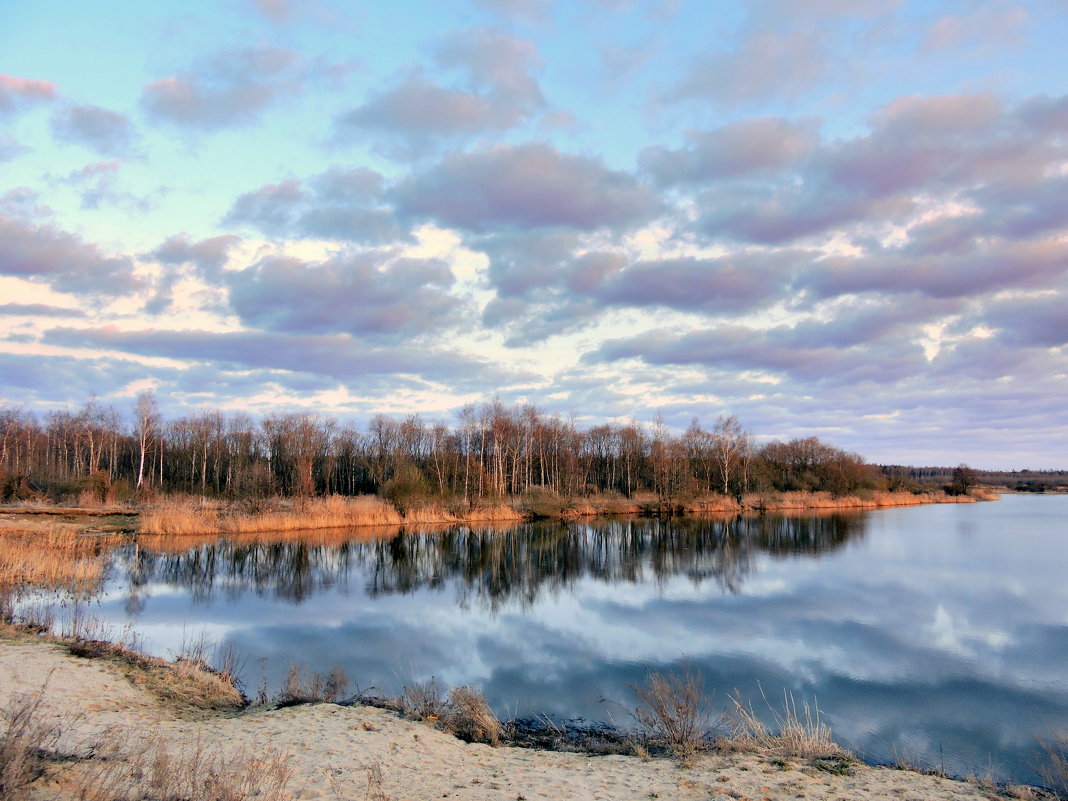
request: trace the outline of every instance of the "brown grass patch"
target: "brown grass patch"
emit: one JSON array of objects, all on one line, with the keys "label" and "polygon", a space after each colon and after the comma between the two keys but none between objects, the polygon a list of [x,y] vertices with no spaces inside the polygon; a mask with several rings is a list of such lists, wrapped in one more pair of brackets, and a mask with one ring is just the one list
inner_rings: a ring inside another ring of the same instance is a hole
[{"label": "brown grass patch", "polygon": [[286,506],[278,501],[260,508],[222,505],[199,498],[172,498],[157,504],[141,513],[140,532],[147,534],[179,535],[216,533],[231,534],[271,531],[282,531],[369,526],[400,525],[402,517],[391,505],[373,496],[355,497],[331,496],[326,498],[312,499]]},{"label": "brown grass patch", "polygon": [[777,710],[768,702],[768,707],[775,721],[775,730],[769,730],[756,714],[751,704],[743,703],[737,695],[732,698],[733,708],[725,720],[732,745],[751,748],[788,757],[828,759],[833,758],[850,759],[852,755],[833,741],[830,727],[823,723],[817,706],[806,701],[799,707],[793,697],[784,690],[782,708]]},{"label": "brown grass patch", "polygon": [[11,528],[0,529],[0,590],[16,591],[32,587],[64,589],[80,594],[92,593],[99,587],[108,551],[123,541],[118,535],[84,536],[68,528],[52,527],[45,531],[23,530]]},{"label": "brown grass patch", "polygon": [[482,693],[470,687],[463,686],[452,689],[449,696],[447,728],[460,738],[470,742],[485,742],[498,747],[503,728],[498,718],[494,715]]},{"label": "brown grass patch", "polygon": [[150,737],[146,743],[143,732],[116,728],[106,732],[90,751],[89,755],[58,767],[55,778],[75,796],[83,801],[241,801],[254,798],[260,801],[289,801],[293,796],[286,788],[293,775],[290,755],[277,753],[272,749],[254,749],[246,747],[227,753],[220,743],[207,742],[199,737],[187,745],[176,745],[159,736]]},{"label": "brown grass patch", "polygon": [[0,742],[0,799],[7,801],[19,801],[27,797],[32,783],[44,773],[48,755],[57,746],[61,732],[59,724],[44,719],[40,711],[47,683],[35,695],[15,697],[0,713],[0,720],[4,725],[3,738]]}]

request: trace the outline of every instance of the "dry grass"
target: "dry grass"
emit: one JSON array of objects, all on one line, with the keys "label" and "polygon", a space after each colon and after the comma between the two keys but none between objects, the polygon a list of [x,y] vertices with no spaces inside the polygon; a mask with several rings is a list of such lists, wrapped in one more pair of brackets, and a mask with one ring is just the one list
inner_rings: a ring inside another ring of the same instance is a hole
[{"label": "dry grass", "polygon": [[349,686],[349,680],[342,668],[336,666],[324,674],[316,673],[306,674],[302,665],[291,663],[282,689],[277,700],[280,705],[285,706],[316,702],[337,703],[342,700]]},{"label": "dry grass", "polygon": [[209,743],[199,738],[188,745],[176,747],[159,737],[150,738],[147,743],[138,731],[114,729],[107,732],[91,750],[91,755],[66,768],[59,777],[81,801],[241,801],[254,798],[260,801],[288,801],[293,797],[286,788],[293,775],[289,756],[276,753],[270,749],[251,749],[246,747],[231,753],[224,753],[219,743]]},{"label": "dry grass", "polygon": [[0,743],[0,799],[7,801],[20,801],[26,797],[33,782],[43,774],[48,756],[56,747],[61,733],[58,723],[45,721],[40,711],[47,683],[35,695],[15,697],[0,713],[4,726],[3,739]]},{"label": "dry grass", "polygon": [[793,696],[784,690],[782,708],[777,710],[768,702],[768,707],[775,721],[775,731],[769,730],[756,714],[751,704],[744,703],[737,695],[732,698],[733,708],[725,720],[732,745],[754,748],[788,757],[809,758],[850,758],[851,754],[833,741],[831,729],[820,718],[819,708],[805,701],[799,708]]},{"label": "dry grass", "polygon": [[645,687],[632,687],[640,702],[633,714],[647,739],[665,743],[674,757],[688,759],[706,743],[711,720],[707,710],[707,699],[700,678],[687,668],[681,674],[670,672],[666,675],[654,672],[648,677]]},{"label": "dry grass", "polygon": [[449,695],[447,722],[447,728],[460,738],[470,742],[486,742],[496,747],[499,743],[503,728],[498,718],[494,715],[482,693],[469,687],[464,686],[453,689]]},{"label": "dry grass", "polygon": [[1039,772],[1047,786],[1062,799],[1068,799],[1068,732],[1059,731],[1052,733],[1049,739],[1042,741],[1041,745],[1047,757],[1048,763]]},{"label": "dry grass", "polygon": [[20,590],[32,587],[64,589],[80,594],[90,593],[98,589],[103,573],[107,551],[121,543],[123,538],[116,536],[83,536],[68,528],[53,527],[46,531],[6,528],[0,531],[0,590]]},{"label": "dry grass", "polygon": [[441,721],[447,718],[449,710],[448,700],[433,676],[429,681],[405,685],[399,700],[400,709],[406,715],[415,719],[434,722]]},{"label": "dry grass", "polygon": [[403,525],[448,524],[479,522],[519,522],[524,516],[506,504],[477,506],[465,511],[455,511],[438,504],[428,503],[412,507],[403,515],[391,504],[375,496],[346,497],[336,496],[298,501],[288,506],[279,501],[266,502],[259,506],[227,504],[199,497],[171,497],[141,512],[140,533],[146,535],[181,536],[203,534],[241,535],[268,532],[286,532],[349,528],[392,527],[393,531]]},{"label": "dry grass", "polygon": [[246,508],[222,505],[199,498],[172,498],[157,504],[141,513],[140,532],[147,534],[179,535],[212,533],[235,534],[269,531],[282,531],[390,525],[398,525],[403,522],[398,512],[389,504],[373,496],[349,498],[338,495],[295,503],[288,508],[276,503],[263,508]]}]

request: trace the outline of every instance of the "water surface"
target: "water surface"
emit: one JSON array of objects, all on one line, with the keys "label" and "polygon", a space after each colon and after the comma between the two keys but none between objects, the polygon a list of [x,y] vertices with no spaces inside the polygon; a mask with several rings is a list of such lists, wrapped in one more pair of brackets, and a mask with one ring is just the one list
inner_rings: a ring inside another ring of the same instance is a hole
[{"label": "water surface", "polygon": [[330,535],[301,542],[199,542],[169,554],[133,547],[117,553],[105,594],[92,612],[117,628],[131,621],[154,653],[174,654],[182,640],[200,636],[235,646],[244,657],[245,688],[253,693],[263,674],[275,688],[292,660],[320,672],[339,664],[360,688],[396,694],[404,683],[436,677],[443,684],[480,686],[502,717],[542,713],[632,725],[633,686],[654,669],[700,671],[719,711],[735,689],[767,716],[764,694],[776,705],[784,690],[799,700],[816,701],[837,740],[873,762],[905,760],[957,774],[1036,782],[1037,737],[1068,727],[1068,496],[1007,496],[997,503],[911,507],[830,516],[635,520],[526,524],[503,530],[454,529],[378,537]]}]

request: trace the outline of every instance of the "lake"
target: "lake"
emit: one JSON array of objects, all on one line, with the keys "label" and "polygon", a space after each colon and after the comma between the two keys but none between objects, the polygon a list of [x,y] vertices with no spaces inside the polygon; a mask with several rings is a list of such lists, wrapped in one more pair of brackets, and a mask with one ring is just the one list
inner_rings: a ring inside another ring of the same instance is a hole
[{"label": "lake", "polygon": [[143,546],[116,551],[104,592],[90,612],[116,630],[131,622],[149,651],[166,656],[203,632],[213,643],[233,645],[242,656],[245,690],[253,695],[263,676],[276,690],[291,661],[323,673],[338,664],[360,689],[396,695],[404,684],[435,677],[440,684],[479,686],[502,718],[541,714],[632,725],[633,691],[650,671],[699,671],[718,711],[725,710],[735,690],[766,718],[787,691],[798,703],[815,701],[838,742],[875,763],[902,760],[954,774],[1037,783],[1038,738],[1068,723],[1068,496],[1007,496],[993,503],[920,506],[827,516],[600,520],[572,523],[532,523],[501,530],[458,528],[390,536],[310,536],[306,541],[199,542],[165,553]]}]

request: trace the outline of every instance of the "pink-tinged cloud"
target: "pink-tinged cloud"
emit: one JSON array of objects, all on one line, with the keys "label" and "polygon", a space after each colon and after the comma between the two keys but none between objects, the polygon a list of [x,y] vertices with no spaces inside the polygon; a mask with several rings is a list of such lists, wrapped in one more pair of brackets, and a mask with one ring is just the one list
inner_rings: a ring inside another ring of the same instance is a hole
[{"label": "pink-tinged cloud", "polygon": [[416,175],[397,188],[393,194],[399,212],[405,216],[433,218],[443,225],[480,232],[545,227],[564,227],[584,230],[631,225],[648,220],[661,209],[657,194],[630,174],[611,170],[593,158],[564,154],[545,144],[529,144],[518,146],[501,146],[489,150],[450,156],[422,174]]},{"label": "pink-tinged cloud", "polygon": [[132,123],[126,116],[105,108],[85,105],[66,108],[52,116],[51,125],[53,134],[58,140],[82,145],[91,149],[102,155],[121,155],[128,152],[133,143],[135,135]]},{"label": "pink-tinged cloud", "polygon": [[45,282],[60,291],[78,293],[85,297],[127,294],[139,288],[141,283],[134,273],[134,265],[128,258],[107,256],[91,243],[87,243],[78,236],[48,224],[41,225],[0,215],[0,274]]},{"label": "pink-tinged cloud", "polygon": [[686,133],[687,147],[676,150],[660,147],[648,147],[641,155],[641,166],[662,185],[693,184],[718,179],[739,177],[797,165],[815,150],[820,140],[813,122],[797,123],[775,117],[758,117],[730,124],[708,131],[694,131]]},{"label": "pink-tinged cloud", "polygon": [[222,52],[195,71],[185,72],[151,82],[142,89],[141,104],[151,117],[171,123],[210,130],[252,123],[258,118],[259,112],[282,96],[300,91],[301,79],[296,70],[298,56],[294,51],[267,47],[254,47]]},{"label": "pink-tinged cloud", "polygon": [[21,78],[0,73],[0,113],[4,113],[35,102],[48,101],[54,99],[56,92],[54,84],[48,82]]}]

